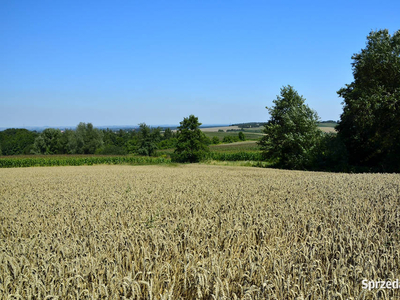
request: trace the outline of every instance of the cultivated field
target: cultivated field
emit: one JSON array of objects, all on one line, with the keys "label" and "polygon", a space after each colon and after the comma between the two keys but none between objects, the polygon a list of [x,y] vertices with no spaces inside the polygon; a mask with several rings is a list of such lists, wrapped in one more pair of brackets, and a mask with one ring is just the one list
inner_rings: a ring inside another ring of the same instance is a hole
[{"label": "cultivated field", "polygon": [[209,145],[211,151],[220,152],[234,152],[247,151],[251,151],[260,152],[260,149],[258,145],[257,146],[257,141],[243,141],[245,142],[240,141],[242,142],[237,142],[225,144]]},{"label": "cultivated field", "polygon": [[224,126],[220,127],[213,127],[201,128],[200,127],[201,131],[206,132],[218,132],[218,130],[222,130],[226,131],[232,129],[237,130],[241,129],[237,126]]},{"label": "cultivated field", "polygon": [[362,289],[362,280],[395,280],[400,278],[400,188],[400,175],[372,174],[336,174],[239,167],[229,167],[202,165],[164,166],[102,166],[20,168],[0,169],[0,299],[398,299],[400,293],[394,289],[372,290]]},{"label": "cultivated field", "polygon": [[[232,129],[237,130],[241,129],[237,126],[228,126],[224,127],[219,127],[201,128],[202,131],[206,133],[214,133],[219,131],[217,130],[222,130],[226,131]],[[324,132],[331,132],[336,133],[335,126],[338,124],[334,123],[318,123],[318,128]],[[257,127],[245,128],[243,132],[246,134],[259,133],[261,137],[262,135],[264,127],[265,126],[259,126],[261,127]]]},{"label": "cultivated field", "polygon": [[330,127],[326,126],[328,127],[317,127],[322,131],[328,133],[335,133],[337,132],[334,127]]}]

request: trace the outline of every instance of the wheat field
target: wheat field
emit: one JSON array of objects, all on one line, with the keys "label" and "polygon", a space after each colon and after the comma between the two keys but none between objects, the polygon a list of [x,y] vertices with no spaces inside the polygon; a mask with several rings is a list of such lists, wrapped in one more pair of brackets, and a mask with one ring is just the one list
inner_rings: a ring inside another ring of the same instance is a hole
[{"label": "wheat field", "polygon": [[363,289],[362,280],[399,280],[400,175],[388,174],[337,174],[237,167],[200,165],[164,166],[104,166],[22,168],[0,170],[0,299],[356,299],[397,299],[400,294],[397,289]]}]

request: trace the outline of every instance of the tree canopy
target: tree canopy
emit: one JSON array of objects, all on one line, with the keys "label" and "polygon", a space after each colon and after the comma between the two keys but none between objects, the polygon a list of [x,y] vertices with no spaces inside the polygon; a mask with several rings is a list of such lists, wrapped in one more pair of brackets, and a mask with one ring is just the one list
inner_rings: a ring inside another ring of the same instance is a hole
[{"label": "tree canopy", "polygon": [[154,154],[158,147],[157,148],[157,144],[161,139],[161,129],[159,128],[152,128],[145,124],[146,123],[142,123],[138,125],[140,126],[138,139],[139,139],[138,151],[137,151],[139,154],[149,156]]},{"label": "tree canopy", "polygon": [[379,168],[387,171],[400,169],[400,114],[400,30],[391,35],[387,30],[372,31],[368,36],[366,47],[352,56],[353,61],[352,66],[355,80],[337,92],[344,100],[343,112],[337,129],[339,135],[343,140],[349,153],[350,164]]},{"label": "tree canopy", "polygon": [[0,132],[0,141],[1,155],[9,155],[26,154],[30,154],[31,149],[32,151],[34,141],[38,134],[37,132],[26,130],[28,129],[20,129],[11,128]]},{"label": "tree canopy", "polygon": [[193,115],[188,116],[190,117],[184,119],[180,124],[178,128],[177,143],[175,151],[173,156],[173,160],[179,162],[197,162],[204,158],[205,154],[209,151],[208,144],[208,138],[204,134],[199,128],[201,124],[198,120],[198,118]]},{"label": "tree canopy", "polygon": [[274,106],[270,108],[266,106],[272,118],[266,123],[263,131],[265,135],[259,142],[264,158],[270,160],[275,161],[278,166],[290,168],[304,168],[310,164],[312,150],[317,145],[321,132],[317,126],[318,116],[316,112],[308,107],[305,103],[305,99],[297,93],[292,86],[288,85],[283,87],[279,96],[273,101]]}]

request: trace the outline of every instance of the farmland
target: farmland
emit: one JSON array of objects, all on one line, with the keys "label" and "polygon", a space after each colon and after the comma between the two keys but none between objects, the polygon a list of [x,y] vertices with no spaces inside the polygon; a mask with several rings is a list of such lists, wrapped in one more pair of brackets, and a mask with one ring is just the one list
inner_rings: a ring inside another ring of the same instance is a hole
[{"label": "farmland", "polygon": [[[226,126],[224,127],[217,127],[201,128],[207,137],[211,138],[217,136],[221,140],[226,136],[237,136],[240,129],[238,126]],[[259,140],[263,135],[264,126],[260,126],[256,127],[245,128],[241,131],[245,134],[247,140]],[[318,128],[322,131],[327,133],[331,132],[336,133],[335,127],[338,123],[330,122],[318,123]],[[238,130],[236,131],[227,131],[229,130]],[[222,132],[217,130],[222,130]]]},{"label": "farmland", "polygon": [[130,299],[394,299],[400,296],[398,290],[362,290],[362,280],[397,280],[400,276],[400,217],[400,174],[338,174],[239,167],[226,167],[205,165],[139,166],[98,166],[0,169],[0,299]]},{"label": "farmland", "polygon": [[[237,131],[225,132],[219,132],[205,131],[204,133],[208,138],[212,138],[215,136],[219,138],[221,141],[224,137],[228,136],[235,137],[239,136]],[[261,133],[257,133],[244,131],[243,133],[244,133],[247,140],[258,140],[264,135]]]}]

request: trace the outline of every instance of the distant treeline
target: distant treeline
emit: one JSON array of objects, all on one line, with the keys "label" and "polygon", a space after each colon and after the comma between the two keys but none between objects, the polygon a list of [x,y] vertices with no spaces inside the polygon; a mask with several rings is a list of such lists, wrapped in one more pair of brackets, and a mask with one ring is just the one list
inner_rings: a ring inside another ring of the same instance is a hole
[{"label": "distant treeline", "polygon": [[91,123],[81,123],[74,130],[68,129],[64,130],[48,128],[39,133],[35,131],[31,131],[24,129],[7,129],[0,132],[0,155],[39,154],[103,154],[124,155],[130,153],[136,153],[146,155],[152,155],[157,148],[165,148],[174,147],[176,140],[174,132],[167,128],[162,134],[160,128],[152,128],[143,123],[137,130],[122,130],[100,129],[94,128]]},{"label": "distant treeline", "polygon": [[237,126],[242,129],[245,128],[251,128],[264,126],[267,123],[265,122],[249,122],[247,123],[240,123],[229,125],[232,126]]},{"label": "distant treeline", "polygon": [[[168,149],[175,148],[177,143],[177,133],[168,128],[155,127],[150,127],[144,123],[140,124],[139,128],[127,130],[123,129],[116,130],[95,128],[91,123],[84,123],[80,122],[75,129],[67,129],[63,130],[52,128],[48,128],[40,132],[13,128],[0,131],[0,155],[7,155],[52,154],[85,154],[116,155],[137,154],[147,156],[154,155],[156,150]],[[237,137],[224,137],[222,143],[230,143],[246,139],[243,133],[239,133]],[[218,137],[214,137],[205,141],[209,144],[217,144],[221,142]]]},{"label": "distant treeline", "polygon": [[322,124],[327,123],[333,123],[338,124],[338,121],[330,120],[326,120],[328,121],[319,121],[318,123]]}]

